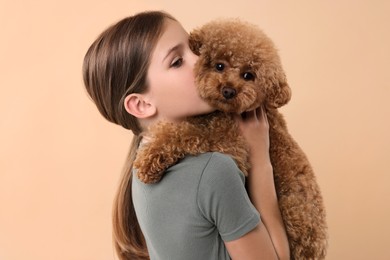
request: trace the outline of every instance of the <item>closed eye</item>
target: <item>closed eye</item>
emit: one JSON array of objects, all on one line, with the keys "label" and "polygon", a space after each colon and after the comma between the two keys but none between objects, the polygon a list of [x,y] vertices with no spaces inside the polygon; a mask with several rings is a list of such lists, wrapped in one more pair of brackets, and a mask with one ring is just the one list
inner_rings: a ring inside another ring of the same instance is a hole
[{"label": "closed eye", "polygon": [[183,58],[181,57],[176,57],[171,64],[170,67],[177,68],[181,67],[181,66],[183,62]]}]

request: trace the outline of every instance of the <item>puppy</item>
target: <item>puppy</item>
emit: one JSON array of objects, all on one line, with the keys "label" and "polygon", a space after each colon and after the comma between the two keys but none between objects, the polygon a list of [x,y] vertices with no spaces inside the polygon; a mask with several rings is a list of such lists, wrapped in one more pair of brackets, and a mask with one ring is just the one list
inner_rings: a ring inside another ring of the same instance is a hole
[{"label": "puppy", "polygon": [[207,115],[190,118],[180,123],[160,122],[149,130],[153,140],[140,148],[134,164],[139,178],[146,183],[153,183],[159,181],[166,169],[176,163],[185,156],[215,151],[229,154],[235,161],[246,176],[250,168],[248,160],[248,147],[239,131],[234,115],[264,106],[270,126],[270,153],[279,205],[289,240],[291,259],[325,259],[327,242],[325,211],[322,197],[311,166],[304,153],[288,132],[285,121],[277,109],[288,103],[291,97],[291,91],[282,68],[280,59],[272,41],[256,26],[235,19],[213,21],[190,33],[190,47],[199,57],[195,67],[196,83],[201,97],[218,110]]}]

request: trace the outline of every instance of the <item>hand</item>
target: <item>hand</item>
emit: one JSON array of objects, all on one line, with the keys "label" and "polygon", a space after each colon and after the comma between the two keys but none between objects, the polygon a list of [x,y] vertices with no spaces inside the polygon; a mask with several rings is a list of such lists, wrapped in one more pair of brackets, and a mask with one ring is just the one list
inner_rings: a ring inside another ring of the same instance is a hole
[{"label": "hand", "polygon": [[256,164],[260,163],[270,165],[269,148],[270,144],[269,139],[269,126],[266,113],[265,112],[265,108],[261,106],[254,110],[245,112],[242,114],[237,116],[237,120],[239,124],[241,132],[244,137],[249,145],[250,151],[250,160],[252,164]]},{"label": "hand", "polygon": [[253,204],[260,213],[263,222],[271,239],[279,259],[290,259],[289,245],[283,221],[278,204],[277,197],[273,175],[273,170],[270,159],[269,150],[270,146],[269,133],[269,126],[264,107],[260,107],[255,110],[247,112],[237,116],[237,120],[239,124],[242,134],[249,144],[250,152],[250,160],[252,167],[249,173],[248,180],[248,193]]}]

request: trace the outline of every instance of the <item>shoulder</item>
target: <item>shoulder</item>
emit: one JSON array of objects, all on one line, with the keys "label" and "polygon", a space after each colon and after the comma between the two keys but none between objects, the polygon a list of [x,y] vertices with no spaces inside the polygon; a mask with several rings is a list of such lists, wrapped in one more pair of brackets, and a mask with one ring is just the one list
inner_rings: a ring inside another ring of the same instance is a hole
[{"label": "shoulder", "polygon": [[220,164],[229,167],[237,168],[237,166],[235,162],[232,158],[231,156],[218,152],[210,152],[212,153],[207,153],[209,157],[209,162]]},{"label": "shoulder", "polygon": [[229,173],[233,173],[237,174],[237,172],[244,177],[243,173],[239,169],[237,165],[233,159],[228,155],[217,152],[208,152],[203,154],[195,155],[191,155],[187,156],[177,164],[168,169],[168,173],[172,171],[186,171],[196,172],[202,176],[199,177],[205,178],[224,174]]},{"label": "shoulder", "polygon": [[187,156],[177,164],[168,169],[166,175],[163,179],[167,180],[173,178],[183,180],[187,180],[186,183],[190,183],[194,186],[194,182],[197,183],[197,189],[205,193],[214,192],[218,190],[226,190],[233,186],[244,186],[245,182],[245,177],[238,167],[234,160],[228,155],[217,152],[209,152],[193,156]]},{"label": "shoulder", "polygon": [[224,241],[230,241],[235,239],[250,231],[259,223],[260,217],[258,212],[251,202],[245,188],[245,181],[243,173],[241,172],[232,158],[226,155],[218,153],[209,154],[209,160],[202,173],[197,189],[197,204],[201,215],[211,223],[216,226],[221,236]]},{"label": "shoulder", "polygon": [[245,178],[243,173],[239,169],[235,162],[230,156],[218,152],[215,152],[207,154],[207,163],[205,164],[200,176],[198,186],[198,192],[200,196],[210,196],[220,194],[217,196],[226,194],[228,192],[241,192],[245,191]]},{"label": "shoulder", "polygon": [[231,166],[236,166],[236,164],[232,158],[228,155],[218,152],[207,152],[197,155],[193,155],[185,157],[184,161],[188,160],[194,162],[203,162],[207,164],[211,162],[216,163],[227,164]]},{"label": "shoulder", "polygon": [[228,155],[217,152],[209,153],[208,152],[207,157],[208,157],[207,164],[205,164],[201,177],[203,181],[208,181],[219,180],[222,178],[228,181],[239,181],[244,183],[245,179],[244,175],[239,169],[237,165],[233,159]]}]

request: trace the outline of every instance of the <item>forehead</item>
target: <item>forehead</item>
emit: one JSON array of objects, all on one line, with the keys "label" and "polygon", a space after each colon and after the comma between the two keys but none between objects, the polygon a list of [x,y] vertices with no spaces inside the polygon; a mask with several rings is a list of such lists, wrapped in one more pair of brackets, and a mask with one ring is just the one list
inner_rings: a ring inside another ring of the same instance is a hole
[{"label": "forehead", "polygon": [[164,26],[163,31],[160,37],[157,42],[155,49],[155,54],[158,55],[164,55],[164,52],[166,52],[171,48],[178,44],[183,43],[187,43],[188,41],[188,34],[184,29],[179,22],[172,20],[167,18],[164,23]]}]

